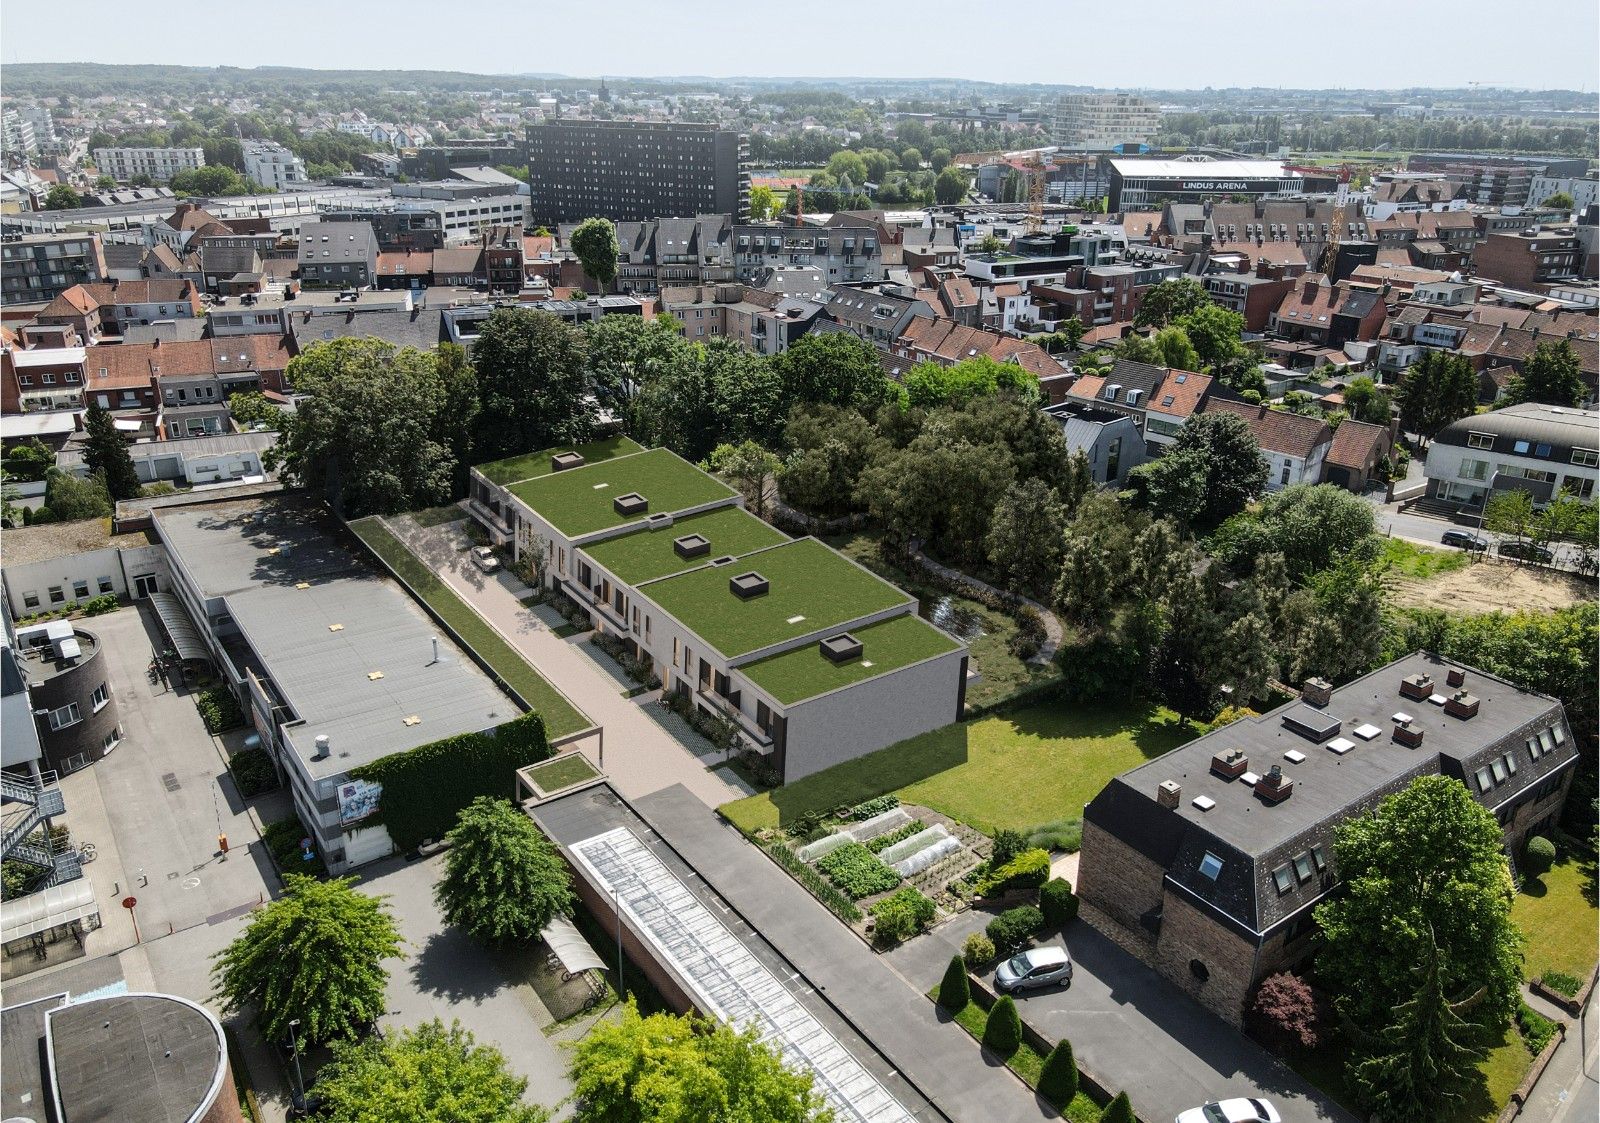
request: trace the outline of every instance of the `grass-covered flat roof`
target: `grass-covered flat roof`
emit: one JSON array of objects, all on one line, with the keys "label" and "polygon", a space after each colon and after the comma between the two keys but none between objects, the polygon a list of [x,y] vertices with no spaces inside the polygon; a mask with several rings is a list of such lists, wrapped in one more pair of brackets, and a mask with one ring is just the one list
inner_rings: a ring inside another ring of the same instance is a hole
[{"label": "grass-covered flat roof", "polygon": [[[721,566],[708,566],[646,584],[639,590],[729,659],[801,635],[832,627],[911,601],[910,596],[840,555],[816,539],[805,538],[774,547]],[[769,592],[743,601],[729,587],[729,578],[750,571],[758,572],[769,581]]]},{"label": "grass-covered flat roof", "polygon": [[[675,520],[672,526],[659,529],[645,528],[584,547],[584,552],[621,581],[634,585],[679,573],[708,564],[712,558],[743,554],[787,541],[787,536],[739,507],[725,507]],[[709,551],[699,556],[684,559],[675,551],[674,540],[692,534],[701,535],[710,542]]]},{"label": "grass-covered flat roof", "polygon": [[575,451],[583,455],[588,465],[643,451],[643,447],[626,436],[619,434],[580,445],[560,446],[510,457],[478,466],[478,470],[492,483],[503,486],[552,474],[551,456],[557,453]]},{"label": "grass-covered flat roof", "polygon": [[864,645],[860,657],[838,664],[824,657],[816,643],[809,643],[794,650],[765,658],[739,669],[778,702],[788,705],[958,649],[957,642],[913,613],[850,631]]},{"label": "grass-covered flat roof", "polygon": [[[509,490],[569,539],[645,519],[649,514],[680,511],[734,496],[734,490],[666,449],[652,449],[516,483]],[[625,516],[614,509],[613,499],[636,492],[649,501],[646,512]]]}]

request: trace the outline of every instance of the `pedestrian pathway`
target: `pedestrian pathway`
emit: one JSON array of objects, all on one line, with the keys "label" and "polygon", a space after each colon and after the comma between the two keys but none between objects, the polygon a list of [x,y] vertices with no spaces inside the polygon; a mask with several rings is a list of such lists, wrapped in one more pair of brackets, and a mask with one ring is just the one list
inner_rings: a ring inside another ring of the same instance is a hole
[{"label": "pedestrian pathway", "polygon": [[616,678],[595,666],[600,653],[588,654],[588,645],[558,638],[536,613],[523,605],[515,590],[527,587],[512,575],[503,572],[487,575],[472,567],[465,552],[469,542],[460,523],[424,528],[405,517],[388,520],[391,530],[534,667],[604,730],[602,748],[586,740],[581,751],[611,776],[613,785],[630,800],[680,783],[710,808],[741,797],[741,790],[723,780],[631,699],[625,698]]}]

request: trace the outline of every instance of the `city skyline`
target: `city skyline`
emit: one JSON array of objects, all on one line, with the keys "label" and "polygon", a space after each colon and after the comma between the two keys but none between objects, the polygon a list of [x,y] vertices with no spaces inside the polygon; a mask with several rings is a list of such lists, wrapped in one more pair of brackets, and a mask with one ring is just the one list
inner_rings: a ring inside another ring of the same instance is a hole
[{"label": "city skyline", "polygon": [[[321,33],[263,42],[259,36],[215,36],[203,58],[159,24],[128,26],[110,2],[90,0],[73,10],[90,27],[102,12],[118,33],[90,41],[61,37],[57,12],[9,4],[0,15],[4,63],[74,62],[359,70],[426,69],[493,75],[559,74],[730,79],[754,77],[752,62],[767,61],[781,78],[830,79],[957,80],[1167,90],[1239,87],[1377,89],[1496,87],[1516,89],[1596,89],[1600,12],[1593,3],[1558,0],[1538,52],[1509,52],[1498,33],[1469,34],[1476,20],[1488,30],[1505,12],[1486,0],[1461,0],[1449,13],[1456,34],[1447,55],[1416,51],[1412,37],[1372,34],[1395,20],[1394,8],[1377,0],[1354,0],[1342,5],[1304,1],[1286,33],[1281,9],[1269,29],[1259,30],[1261,10],[1245,0],[1213,0],[1201,10],[1166,0],[1132,9],[1090,12],[1068,3],[1025,17],[1031,37],[1058,20],[1062,49],[1047,53],[1004,49],[1004,32],[1023,29],[1025,19],[983,15],[951,0],[929,0],[917,21],[827,0],[809,6],[804,20],[776,20],[771,12],[724,0],[670,8],[634,0],[598,7],[530,9],[511,0],[475,0],[443,7],[425,0],[394,0],[381,6],[369,0],[335,8],[290,0],[280,15],[305,12]],[[1343,28],[1361,49],[1347,51],[1336,72],[1307,63],[1340,42]],[[417,34],[443,11],[460,19],[461,36]],[[782,49],[755,55],[745,49],[713,50],[718,41],[737,49],[781,30]],[[835,49],[841,29],[880,46],[870,54]],[[1158,48],[1163,27],[1185,48],[1165,55]],[[975,38],[994,37],[994,50],[975,50]],[[1274,42],[1288,50],[1262,51]]]}]

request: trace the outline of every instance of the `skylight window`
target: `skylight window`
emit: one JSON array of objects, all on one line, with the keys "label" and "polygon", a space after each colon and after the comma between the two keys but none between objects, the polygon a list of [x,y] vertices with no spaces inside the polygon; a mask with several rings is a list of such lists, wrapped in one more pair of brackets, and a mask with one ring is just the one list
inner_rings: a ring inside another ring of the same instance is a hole
[{"label": "skylight window", "polygon": [[1202,859],[1199,868],[1201,874],[1211,880],[1216,881],[1223,867],[1222,859],[1208,851]]},{"label": "skylight window", "polygon": [[1278,867],[1273,871],[1272,876],[1278,892],[1282,894],[1289,892],[1294,887],[1294,881],[1288,865]]}]

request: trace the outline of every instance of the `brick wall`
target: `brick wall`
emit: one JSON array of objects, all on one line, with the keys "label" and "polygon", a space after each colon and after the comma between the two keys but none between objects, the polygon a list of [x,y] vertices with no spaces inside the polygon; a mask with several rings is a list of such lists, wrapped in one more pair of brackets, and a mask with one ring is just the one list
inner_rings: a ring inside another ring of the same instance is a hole
[{"label": "brick wall", "polygon": [[1097,909],[1113,922],[1138,934],[1143,941],[1149,938],[1138,921],[1141,916],[1162,903],[1164,871],[1156,863],[1090,822],[1084,822],[1077,890],[1084,903]]},{"label": "brick wall", "polygon": [[[1237,1027],[1241,1024],[1245,999],[1256,980],[1257,948],[1198,909],[1178,893],[1166,894],[1161,930],[1155,948],[1154,967],[1217,1016]],[[1203,966],[1207,976],[1203,981],[1192,966],[1196,961]]]}]

